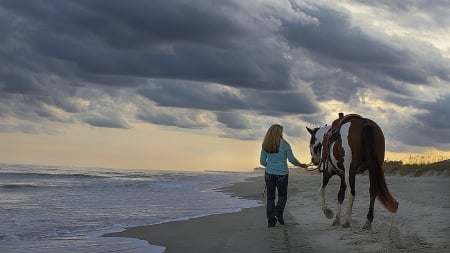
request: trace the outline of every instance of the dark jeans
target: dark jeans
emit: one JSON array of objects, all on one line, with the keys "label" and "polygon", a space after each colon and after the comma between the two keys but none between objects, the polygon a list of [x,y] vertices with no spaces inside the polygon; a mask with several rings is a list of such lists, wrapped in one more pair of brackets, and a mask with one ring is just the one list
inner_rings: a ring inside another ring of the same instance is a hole
[{"label": "dark jeans", "polygon": [[[288,176],[289,175],[276,175],[265,173],[265,181],[267,189],[267,201],[266,212],[267,220],[276,217],[274,216],[282,217],[285,207],[287,200]],[[276,206],[275,204],[275,195],[276,189],[278,193],[278,198]]]}]

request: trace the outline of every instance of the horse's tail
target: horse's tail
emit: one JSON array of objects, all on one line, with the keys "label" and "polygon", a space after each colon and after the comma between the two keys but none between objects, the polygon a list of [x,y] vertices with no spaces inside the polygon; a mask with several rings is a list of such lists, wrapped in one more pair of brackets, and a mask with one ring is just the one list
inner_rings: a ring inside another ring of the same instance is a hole
[{"label": "horse's tail", "polygon": [[371,181],[371,187],[375,187],[377,194],[377,198],[386,209],[394,214],[397,210],[398,206],[398,202],[393,198],[388,189],[386,183],[382,166],[383,161],[379,161],[377,157],[377,150],[375,146],[374,135],[374,131],[373,126],[369,125],[365,125],[363,129],[363,139],[365,152],[365,156],[369,171],[370,183]]}]

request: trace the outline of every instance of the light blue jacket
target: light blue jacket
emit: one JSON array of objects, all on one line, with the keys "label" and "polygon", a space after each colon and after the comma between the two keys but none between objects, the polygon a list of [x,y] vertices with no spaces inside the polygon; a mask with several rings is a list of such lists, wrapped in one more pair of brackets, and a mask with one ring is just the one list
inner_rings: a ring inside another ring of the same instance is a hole
[{"label": "light blue jacket", "polygon": [[265,166],[265,171],[270,174],[279,175],[288,175],[289,171],[287,164],[287,160],[294,165],[301,166],[300,162],[297,160],[293,154],[289,143],[283,139],[282,139],[280,143],[279,152],[275,153],[268,153],[263,149],[261,149],[260,162],[261,165]]}]

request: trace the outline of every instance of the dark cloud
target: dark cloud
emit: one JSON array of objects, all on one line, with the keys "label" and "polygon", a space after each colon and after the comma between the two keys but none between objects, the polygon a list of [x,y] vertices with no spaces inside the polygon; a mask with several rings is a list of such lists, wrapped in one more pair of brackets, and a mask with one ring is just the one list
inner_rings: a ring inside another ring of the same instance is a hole
[{"label": "dark cloud", "polygon": [[122,128],[126,129],[130,128],[126,121],[125,122],[122,118],[118,118],[110,117],[107,115],[103,116],[97,117],[91,117],[84,120],[84,122],[85,122],[93,126],[99,127],[112,128]]},{"label": "dark cloud", "polygon": [[[431,146],[438,149],[447,150],[450,148],[450,135],[448,134],[450,131],[450,117],[448,112],[450,107],[450,95],[448,94],[439,97],[436,101],[430,102],[425,101],[420,98],[394,97],[388,96],[385,100],[406,108],[410,108],[416,112],[412,113],[411,119],[405,122],[393,120],[391,121],[396,123],[391,125],[389,130],[391,138],[396,138],[409,145],[414,146]],[[395,114],[390,116],[391,117],[396,118]],[[401,119],[401,116],[397,117]]]},{"label": "dark cloud", "polygon": [[245,129],[249,129],[251,128],[251,124],[250,120],[246,118],[246,117],[239,113],[234,112],[218,112],[220,113],[216,113],[217,117],[217,121],[223,123],[227,128],[241,130]]},{"label": "dark cloud", "polygon": [[174,126],[182,128],[202,129],[206,128],[211,125],[210,121],[206,121],[202,119],[202,115],[198,111],[176,110],[164,110],[160,108],[148,107],[142,107],[137,114],[137,118],[143,121],[158,125],[170,126]]},{"label": "dark cloud", "polygon": [[[409,130],[415,141],[405,135],[391,135],[401,143],[430,145],[437,140],[443,148],[450,140],[438,137],[450,129],[449,118],[445,112],[449,105],[450,63],[444,52],[425,41],[407,36],[403,38],[368,29],[354,20],[348,10],[334,6],[308,1],[297,4],[293,1],[260,1],[253,3],[239,1],[133,0],[27,1],[2,0],[0,6],[0,115],[5,118],[12,118],[36,123],[49,121],[67,123],[82,122],[96,127],[131,128],[135,120],[156,124],[189,128],[223,127],[222,137],[239,138],[255,138],[261,134],[252,129],[267,117],[280,118],[293,133],[297,131],[295,117],[307,124],[318,125],[332,108],[323,108],[321,102],[336,101],[358,107],[357,99],[362,88],[381,92],[376,98],[401,106],[412,106],[411,121],[401,126]],[[359,0],[347,4],[362,4],[403,27],[419,27],[423,30],[444,29],[450,24],[450,9],[445,1],[411,1],[406,4],[399,1],[365,1]],[[435,89],[444,87],[441,98],[428,103],[416,89]],[[23,124],[17,131],[32,132],[32,128]],[[1,128],[10,132],[14,124],[5,123]],[[414,127],[412,122],[428,122]],[[136,111],[127,111],[128,106],[133,107]],[[378,109],[380,113],[394,111]]]},{"label": "dark cloud", "polygon": [[40,88],[38,84],[28,76],[17,73],[13,73],[9,72],[10,73],[1,73],[0,76],[0,91],[3,92],[7,93],[26,94],[32,94],[40,91]]},{"label": "dark cloud", "polygon": [[450,148],[449,142],[450,144],[449,129],[447,128],[443,128],[429,127],[426,122],[417,122],[417,121],[413,124],[409,125],[401,130],[398,134],[398,138],[405,144],[412,146],[427,147],[431,147],[438,150],[448,151]]},{"label": "dark cloud", "polygon": [[139,90],[138,93],[147,98],[155,102],[160,106],[171,107],[187,108],[211,110],[219,111],[220,110],[226,111],[227,110],[241,108],[249,109],[238,95],[230,89],[219,85],[211,85],[204,83],[198,83],[174,81],[161,81],[156,84],[145,87]]},{"label": "dark cloud", "polygon": [[93,1],[65,3],[58,1],[29,3],[26,6],[15,1],[3,1],[4,8],[15,14],[27,28],[23,31],[16,31],[22,40],[27,41],[23,47],[36,51],[45,65],[49,65],[56,60],[77,72],[93,74],[135,76],[154,78],[168,78],[218,82],[237,87],[253,87],[273,89],[290,86],[289,62],[283,58],[281,52],[262,42],[264,37],[243,24],[230,13],[244,13],[231,4],[211,4],[207,1],[188,2],[184,1],[135,1],[131,4],[120,1]]},{"label": "dark cloud", "polygon": [[[427,112],[420,113],[415,117],[426,126],[429,129],[440,130],[438,129],[449,130],[450,128],[450,115],[449,111],[450,107],[450,94],[448,94],[442,97],[441,97],[436,101],[432,103],[430,102],[425,102],[419,107]],[[443,138],[447,138],[446,141],[450,141],[450,134],[446,134],[446,136],[439,137],[438,139]]]},{"label": "dark cloud", "polygon": [[[306,10],[306,13],[315,17],[319,20],[319,24],[314,24],[306,25],[299,23],[295,23],[285,22],[282,31],[287,40],[292,47],[297,48],[306,49],[309,55],[316,61],[326,66],[339,69],[352,76],[356,76],[367,84],[377,84],[371,81],[380,75],[399,81],[411,84],[428,84],[428,75],[440,75],[440,69],[430,69],[426,66],[417,65],[417,58],[414,53],[406,48],[391,44],[387,41],[370,35],[359,28],[354,26],[350,21],[350,17],[333,9],[321,8],[323,9]],[[426,70],[432,71],[428,74]]]},{"label": "dark cloud", "polygon": [[224,86],[205,83],[186,83],[182,84],[170,82],[159,82],[155,85],[150,85],[140,90],[139,94],[155,102],[160,106],[199,109],[218,111],[226,111],[238,109],[254,111],[259,113],[268,115],[285,114],[311,114],[319,111],[318,107],[308,94],[303,92],[293,91],[289,92],[283,91],[264,91],[252,89],[241,89],[239,90]]}]

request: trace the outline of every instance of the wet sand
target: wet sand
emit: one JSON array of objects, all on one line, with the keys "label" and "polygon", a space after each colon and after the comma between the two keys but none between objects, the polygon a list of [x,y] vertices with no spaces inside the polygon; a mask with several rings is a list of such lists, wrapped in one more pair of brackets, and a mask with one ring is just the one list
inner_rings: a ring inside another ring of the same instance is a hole
[{"label": "wet sand", "polygon": [[[356,195],[350,229],[332,225],[332,219],[327,219],[323,214],[318,200],[318,189],[320,185],[320,175],[316,172],[305,172],[293,169],[290,174],[288,200],[285,217],[287,225],[268,228],[265,216],[265,206],[250,208],[237,213],[213,215],[184,221],[171,222],[157,225],[129,228],[122,232],[104,235],[110,237],[127,237],[145,240],[154,245],[164,246],[167,252],[304,252],[450,252],[450,177],[428,176],[417,177],[405,176],[385,176],[389,189],[399,203],[398,213],[388,213],[380,203],[375,203],[374,220],[371,231],[362,229],[368,209],[369,198],[368,193],[368,175],[356,176]],[[239,197],[261,200],[264,187],[263,177],[259,176],[220,190]],[[329,207],[335,211],[337,206],[338,177],[333,177],[327,189],[326,197]],[[345,214],[348,200],[344,200],[342,213]]]}]

